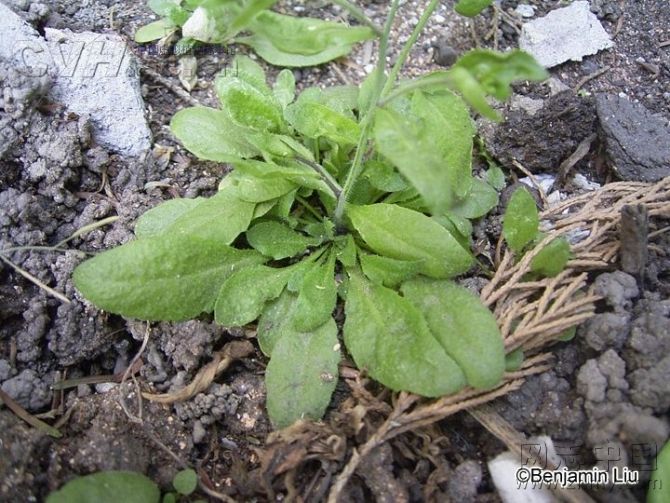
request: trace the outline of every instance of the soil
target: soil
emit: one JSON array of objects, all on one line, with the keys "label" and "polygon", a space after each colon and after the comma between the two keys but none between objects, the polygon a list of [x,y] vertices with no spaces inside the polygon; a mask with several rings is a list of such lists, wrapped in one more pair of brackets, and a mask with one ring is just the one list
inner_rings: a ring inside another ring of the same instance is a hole
[{"label": "soil", "polygon": [[[348,443],[335,446],[327,434],[348,405],[352,390],[340,383],[326,422],[286,433],[291,442],[278,442],[264,410],[263,374],[266,360],[259,350],[239,361],[194,399],[172,406],[144,402],[139,423],[136,390],[132,384],[84,384],[62,391],[51,390],[54,381],[122,373],[140,348],[148,325],[100,312],[84,300],[73,287],[70,274],[87,254],[132,240],[134,219],[167,198],[212,195],[227,167],[198,160],[180,146],[165,127],[174,113],[190,104],[146,70],[140,73],[154,150],[140,159],[121,156],[94,143],[87,120],[42,99],[47,81],[18,74],[0,58],[0,82],[5,100],[0,108],[0,248],[54,245],[93,221],[118,214],[118,221],[71,241],[67,252],[21,249],[6,255],[13,263],[70,299],[68,304],[48,294],[3,262],[0,271],[0,383],[4,391],[29,412],[58,420],[63,437],[56,440],[28,426],[5,408],[0,409],[0,501],[38,501],[73,477],[100,470],[121,469],[142,471],[168,490],[172,476],[184,463],[197,467],[212,489],[241,501],[281,500],[299,495],[310,501],[323,501],[333,477],[341,470],[363,432],[361,425],[340,424]],[[643,501],[653,456],[670,435],[670,312],[669,239],[667,232],[656,235],[640,275],[613,269],[590,278],[603,297],[596,316],[578,328],[575,339],[554,346],[555,366],[492,404],[497,412],[521,433],[549,436],[569,467],[618,464],[640,470],[640,484],[622,489],[585,489],[597,501]],[[603,185],[618,176],[606,154],[595,102],[599,95],[623,95],[645,107],[666,125],[670,122],[670,11],[665,0],[592,0],[592,8],[616,43],[613,49],[553,68],[548,83],[516,86],[514,100],[501,109],[507,119],[499,125],[478,122],[488,149],[507,173],[510,184],[523,176],[514,166],[515,160],[535,173],[554,173],[588,136],[595,134],[588,151],[570,170]],[[422,430],[402,435],[373,452],[346,489],[346,501],[499,501],[486,463],[506,448],[465,412]],[[1,0],[42,33],[45,27],[121,34],[141,65],[178,85],[178,58],[133,43],[135,29],[155,19],[144,3],[131,0]],[[228,342],[253,336],[249,330],[229,331],[205,320],[153,324],[137,377],[143,387],[157,393],[178,390]],[[443,2],[413,50],[404,74],[411,76],[442,68],[437,64],[478,45],[503,49],[516,47],[521,19],[513,15],[517,0],[502,0],[496,15],[491,8],[471,22],[453,15],[451,1]],[[294,70],[299,86],[359,83],[374,65],[375,41],[358,45],[349,57],[317,68]],[[198,54],[198,83],[190,94],[193,100],[215,106],[212,78],[241,48],[211,48]],[[393,61],[426,2],[408,0],[400,7],[389,57]],[[278,10],[328,19],[347,18],[342,10],[326,2],[283,1]],[[379,25],[383,24],[388,1],[362,1],[363,10]],[[566,4],[558,0],[530,0],[538,16]],[[501,231],[493,218],[477,225],[478,237]],[[280,478],[281,464],[301,467],[296,480]],[[565,198],[583,189],[568,181],[560,189]],[[652,219],[652,230],[667,227],[667,216]]]}]

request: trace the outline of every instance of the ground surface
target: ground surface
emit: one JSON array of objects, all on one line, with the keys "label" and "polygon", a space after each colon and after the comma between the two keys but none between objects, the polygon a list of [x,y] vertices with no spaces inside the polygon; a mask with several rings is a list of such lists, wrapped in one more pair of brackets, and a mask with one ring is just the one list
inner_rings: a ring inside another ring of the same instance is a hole
[{"label": "ground surface", "polygon": [[[64,437],[56,441],[28,427],[6,409],[0,409],[0,501],[37,501],[75,475],[106,469],[140,470],[166,487],[179,466],[163,447],[190,465],[201,467],[217,490],[239,500],[281,499],[293,490],[318,502],[350,453],[331,445],[305,465],[293,488],[272,481],[274,470],[265,444],[270,428],[263,406],[264,357],[258,350],[236,364],[205,392],[178,406],[145,405],[142,426],[130,421],[118,402],[119,390],[104,384],[84,384],[61,393],[49,389],[56,380],[117,373],[127,367],[145,335],[146,325],[98,312],[80,298],[70,282],[71,271],[82,260],[77,252],[16,251],[9,256],[14,263],[73,300],[69,305],[55,299],[5,265],[0,270],[0,382],[2,389],[33,414],[51,411],[62,420]],[[669,436],[670,380],[670,286],[667,233],[656,238],[645,273],[644,289],[633,276],[614,269],[593,279],[604,297],[597,316],[578,329],[575,340],[555,346],[556,367],[529,380],[521,389],[494,403],[495,409],[517,429],[529,435],[548,435],[571,466],[616,463],[632,466],[648,463],[653,455],[639,448],[662,445]],[[197,160],[179,146],[165,126],[176,111],[189,105],[172,90],[142,71],[142,87],[154,143],[154,152],[138,160],[121,157],[93,144],[81,119],[54,104],[31,103],[19,112],[0,107],[0,120],[12,133],[0,148],[0,248],[57,243],[93,220],[119,214],[119,221],[70,244],[76,250],[97,251],[131,240],[134,219],[164,199],[212,194],[226,168]],[[667,124],[670,119],[670,46],[670,11],[665,0],[591,1],[616,47],[552,70],[553,83],[518,87],[517,92],[545,107],[533,117],[520,106],[504,109],[508,120],[495,128],[482,123],[483,135],[512,182],[519,175],[511,161],[516,158],[534,172],[553,172],[591,133],[598,133],[597,96],[623,94],[654,112]],[[505,447],[467,414],[460,414],[420,432],[406,434],[376,452],[350,484],[347,499],[390,501],[495,501],[499,499],[485,464]],[[131,42],[135,30],[153,17],[142,1],[53,0],[49,2],[2,0],[40,30],[46,27],[121,33],[143,66],[169,79],[177,88],[177,58],[159,54]],[[245,331],[230,332],[205,320],[153,326],[137,378],[158,393],[181,387],[227,342],[249,336]],[[406,73],[413,76],[436,68],[435,53],[497,44],[502,49],[516,46],[520,20],[512,16],[517,0],[502,0],[500,16],[488,12],[470,23],[451,14],[452,2],[444,2],[411,55]],[[300,86],[360,82],[374,62],[375,42],[358,46],[349,58],[317,68],[295,71]],[[216,103],[209,83],[237,49],[212,49],[198,56],[198,84],[190,95],[203,104]],[[603,185],[615,179],[598,139],[572,169]],[[407,1],[400,8],[390,59],[394,58],[418,17],[424,2]],[[344,14],[325,2],[280,2],[279,9],[335,19]],[[616,493],[588,491],[600,501],[642,501],[645,483]],[[23,82],[0,65],[4,93],[37,83]],[[374,21],[381,25],[388,3],[360,2]],[[539,16],[566,3],[551,0],[531,2]],[[351,391],[342,383],[335,400],[344,405]],[[485,238],[492,225],[484,221],[477,231]],[[580,190],[568,182],[561,190],[567,195]],[[558,80],[569,90],[553,97]],[[658,218],[655,229],[668,225]],[[132,386],[120,393],[128,399]],[[131,396],[128,407],[137,412]]]}]

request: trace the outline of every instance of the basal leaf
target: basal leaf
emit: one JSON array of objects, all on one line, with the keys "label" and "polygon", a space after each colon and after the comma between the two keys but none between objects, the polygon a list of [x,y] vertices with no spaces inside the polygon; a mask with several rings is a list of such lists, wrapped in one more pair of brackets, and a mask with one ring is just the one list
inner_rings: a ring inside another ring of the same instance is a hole
[{"label": "basal leaf", "polygon": [[202,201],[173,220],[171,224],[163,229],[165,233],[187,236],[197,236],[217,239],[226,244],[232,243],[238,235],[248,229],[256,204],[240,199],[234,186],[229,186],[221,190],[215,195]]},{"label": "basal leaf", "polygon": [[292,229],[283,223],[273,221],[259,222],[249,229],[246,234],[247,240],[252,247],[264,255],[272,258],[276,260],[295,256],[303,252],[310,246],[314,244],[314,239],[297,232]]},{"label": "basal leaf", "polygon": [[451,207],[449,213],[454,214],[469,219],[474,219],[484,216],[498,204],[498,195],[495,189],[487,183],[473,177],[472,182],[472,186],[468,194]]},{"label": "basal leaf", "polygon": [[499,383],[505,368],[505,354],[503,340],[495,318],[491,312],[481,303],[480,299],[468,290],[452,282],[420,278],[403,283],[401,290],[404,296],[422,312],[433,335],[440,343],[448,355],[459,365],[466,377],[468,384],[476,388],[490,388]]},{"label": "basal leaf", "polygon": [[519,370],[524,360],[524,353],[521,347],[509,353],[505,357],[505,370],[508,372],[513,372]]},{"label": "basal leaf", "polygon": [[145,43],[160,39],[177,30],[177,27],[172,22],[167,19],[160,19],[139,28],[136,32],[134,38],[137,43]]},{"label": "basal leaf", "polygon": [[373,282],[389,287],[395,287],[404,281],[418,274],[421,268],[422,261],[404,261],[378,255],[368,254],[361,254],[360,259],[362,269],[365,275]]},{"label": "basal leaf", "polygon": [[343,145],[356,145],[360,132],[360,128],[357,122],[322,104],[310,101],[300,100],[286,107],[284,116],[288,123],[301,134],[311,139],[326,138]]},{"label": "basal leaf", "polygon": [[178,111],[171,120],[171,130],[187,149],[202,159],[220,162],[234,162],[243,158],[250,158],[260,155],[260,150],[249,142],[245,134],[245,128],[236,125],[224,111],[206,107],[193,107]]},{"label": "basal leaf", "polygon": [[287,329],[274,346],[269,364],[266,369],[267,407],[271,421],[276,428],[283,428],[300,419],[321,419],[329,403],[337,382],[340,356],[336,322],[330,317],[326,322],[311,332],[302,332]]},{"label": "basal leaf", "polygon": [[260,348],[266,356],[270,356],[277,341],[283,336],[286,331],[294,332],[293,321],[293,315],[295,311],[297,303],[297,294],[285,289],[278,298],[268,303],[260,316],[257,326],[257,337]]},{"label": "basal leaf", "polygon": [[505,188],[506,184],[505,178],[505,174],[501,168],[497,166],[494,166],[489,168],[486,172],[486,179],[489,184],[494,188],[499,191]]},{"label": "basal leaf", "polygon": [[380,203],[366,206],[348,205],[346,212],[354,228],[372,250],[381,255],[405,261],[422,261],[420,272],[433,278],[448,278],[466,272],[472,264],[472,257],[445,228],[423,214],[396,205]]},{"label": "basal leaf", "polygon": [[327,259],[320,263],[315,261],[305,274],[299,292],[296,309],[293,319],[295,328],[300,331],[310,331],[321,325],[330,318],[335,307],[337,296],[337,287],[334,276],[335,254],[329,251]]},{"label": "basal leaf", "polygon": [[187,496],[191,494],[196,490],[198,482],[198,476],[194,469],[188,468],[179,471],[173,479],[173,487],[182,495]]},{"label": "basal leaf", "polygon": [[283,109],[293,101],[295,97],[295,78],[293,72],[288,69],[283,69],[278,75],[272,91],[275,98],[280,104]]},{"label": "basal leaf", "polygon": [[158,237],[136,240],[100,254],[84,262],[75,269],[73,276],[75,285],[84,296],[101,309],[128,317],[149,320],[179,321],[189,319],[212,310],[221,285],[230,274],[239,268],[261,263],[266,259],[253,250],[242,251],[229,247],[222,240],[188,235],[166,234]]},{"label": "basal leaf", "polygon": [[380,161],[371,160],[365,163],[362,177],[368,180],[373,187],[384,192],[396,192],[406,189],[408,185],[404,178],[390,165]]},{"label": "basal leaf", "polygon": [[417,308],[394,291],[366,280],[359,273],[353,272],[350,277],[345,308],[346,319],[343,330],[346,347],[359,368],[367,370],[371,377],[395,391],[404,390],[425,396],[432,397],[453,393],[465,386],[465,377],[458,365],[450,358],[430,332],[425,320]]},{"label": "basal leaf", "polygon": [[296,185],[288,180],[279,177],[273,178],[257,178],[249,176],[236,176],[235,181],[238,197],[243,200],[257,203],[279,198],[291,192],[296,189]]},{"label": "basal leaf", "polygon": [[205,198],[200,197],[192,199],[182,198],[177,198],[170,200],[164,202],[142,214],[137,220],[134,228],[134,232],[137,238],[142,238],[153,237],[162,234],[179,218],[206,200]]},{"label": "basal leaf", "polygon": [[568,261],[571,257],[571,253],[570,246],[566,238],[561,236],[549,242],[531,261],[531,271],[546,277],[553,277],[559,274],[565,267]]},{"label": "basal leaf", "polygon": [[226,78],[226,77],[235,78],[247,83],[266,96],[271,96],[272,92],[267,83],[265,71],[258,63],[249,57],[244,55],[236,55],[231,64],[217,75],[217,79]]},{"label": "basal leaf", "polygon": [[513,194],[508,204],[503,217],[503,234],[508,245],[514,252],[518,253],[537,236],[539,225],[539,216],[535,200],[525,188],[520,187]]},{"label": "basal leaf", "polygon": [[348,27],[338,23],[308,18],[301,18],[288,16],[269,11],[263,11],[249,25],[252,35],[239,37],[235,41],[251,46],[263,59],[276,66],[295,67],[318,65],[349,53],[354,43],[374,38],[374,31],[366,27]]},{"label": "basal leaf", "polygon": [[352,268],[356,266],[357,252],[357,248],[354,240],[351,234],[347,234],[340,239],[335,241],[337,258],[340,263],[347,268]]},{"label": "basal leaf", "polygon": [[116,503],[121,501],[129,503],[158,503],[160,499],[160,492],[158,486],[151,479],[137,472],[125,471],[103,471],[75,478],[67,483],[57,491],[50,493],[46,499],[46,503]]},{"label": "basal leaf", "polygon": [[262,161],[248,160],[235,163],[235,169],[241,173],[252,176],[256,178],[271,179],[282,179],[303,187],[306,187],[324,192],[330,192],[330,190],[317,173],[311,168],[301,163],[289,160],[276,163]]},{"label": "basal leaf", "polygon": [[267,302],[276,298],[280,295],[293,272],[292,267],[280,268],[274,268],[261,265],[255,265],[236,271],[222,284],[214,309],[216,323],[226,326],[240,326],[248,324],[258,318]]},{"label": "basal leaf", "polygon": [[282,129],[283,121],[280,107],[273,97],[266,95],[247,82],[235,77],[220,75],[216,80],[215,85],[216,91],[223,108],[236,123],[259,131],[278,132]]},{"label": "basal leaf", "polygon": [[474,129],[467,108],[459,97],[451,93],[427,94],[417,90],[412,96],[411,113],[404,115],[390,107],[379,109],[376,116],[373,134],[380,152],[392,162],[409,182],[417,189],[434,214],[446,211],[460,198],[466,195],[470,188],[471,178],[471,160]]},{"label": "basal leaf", "polygon": [[464,16],[469,17],[473,17],[480,13],[481,11],[490,6],[493,0],[459,0],[454,8],[456,12]]}]

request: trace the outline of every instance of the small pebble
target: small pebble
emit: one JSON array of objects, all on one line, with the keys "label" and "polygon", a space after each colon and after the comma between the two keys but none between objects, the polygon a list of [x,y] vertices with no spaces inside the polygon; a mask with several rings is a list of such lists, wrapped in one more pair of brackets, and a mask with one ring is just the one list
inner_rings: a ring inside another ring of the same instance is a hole
[{"label": "small pebble", "polygon": [[441,66],[448,67],[454,64],[459,54],[449,45],[447,38],[441,38],[434,44],[434,48],[433,61],[437,64]]}]

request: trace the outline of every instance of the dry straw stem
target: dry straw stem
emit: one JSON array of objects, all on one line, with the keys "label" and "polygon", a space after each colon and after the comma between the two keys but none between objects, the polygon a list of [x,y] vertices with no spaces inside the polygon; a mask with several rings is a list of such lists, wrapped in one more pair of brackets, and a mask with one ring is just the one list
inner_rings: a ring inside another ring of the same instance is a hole
[{"label": "dry straw stem", "polygon": [[[562,332],[594,316],[594,304],[600,297],[587,287],[588,272],[610,268],[616,260],[619,247],[618,227],[622,206],[644,203],[651,217],[670,216],[670,177],[653,184],[624,182],[609,184],[594,192],[590,192],[565,201],[542,213],[541,218],[546,236],[537,246],[517,261],[510,250],[506,250],[491,281],[481,292],[481,298],[485,305],[491,308],[501,329],[507,353],[519,347],[527,354],[535,355],[526,359],[518,371],[506,374],[498,387],[484,392],[467,388],[456,394],[429,402],[413,394],[400,393],[389,416],[358,450],[354,450],[352,456],[332,487],[328,499],[329,503],[337,502],[348,481],[366,455],[385,442],[402,433],[427,426],[464,409],[473,409],[519,388],[527,376],[543,372],[550,368],[551,355],[546,353],[535,354],[553,344]],[[532,281],[524,281],[530,271],[531,261],[547,243],[560,236],[566,236],[570,242],[573,256],[564,271],[555,277]]]}]

